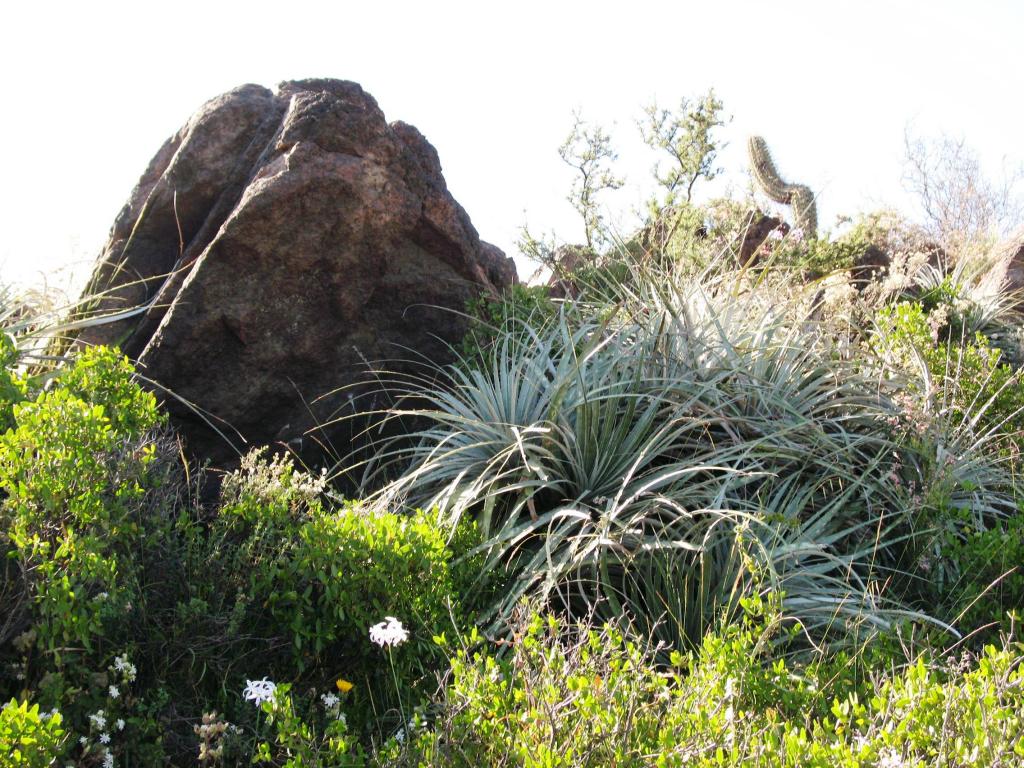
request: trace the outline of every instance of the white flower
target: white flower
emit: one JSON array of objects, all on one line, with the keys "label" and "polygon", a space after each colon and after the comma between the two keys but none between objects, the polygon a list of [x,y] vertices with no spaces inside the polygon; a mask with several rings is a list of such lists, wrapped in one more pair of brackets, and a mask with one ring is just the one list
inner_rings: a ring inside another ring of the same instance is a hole
[{"label": "white flower", "polygon": [[118,731],[122,731],[125,726],[125,721],[119,717],[115,722],[115,726]]},{"label": "white flower", "polygon": [[322,694],[321,697],[323,704],[326,709],[332,709],[340,703],[339,697],[332,693],[328,693],[326,694]]},{"label": "white flower", "polygon": [[80,744],[83,746],[87,745],[88,741],[88,740],[85,736],[81,736],[79,740]]},{"label": "white flower", "polygon": [[127,654],[115,657],[114,664],[111,668],[116,671],[124,673],[125,680],[134,681],[136,677],[137,671],[136,667],[129,662]]},{"label": "white flower", "polygon": [[370,640],[382,647],[387,646],[396,646],[408,640],[409,634],[400,621],[394,617],[386,616],[384,621],[372,626],[369,631]]},{"label": "white flower", "polygon": [[337,718],[342,724],[342,725],[347,727],[347,719],[345,714],[340,712],[339,713],[337,717]]},{"label": "white flower", "polygon": [[109,734],[105,733],[100,733],[99,740],[101,744],[110,744],[110,738]]},{"label": "white flower", "polygon": [[106,726],[106,718],[103,710],[99,710],[95,713],[88,716],[93,725],[99,730],[103,730]]},{"label": "white flower", "polygon": [[899,754],[895,749],[889,748],[886,752],[881,755],[881,759],[878,763],[879,768],[900,768],[904,764]]},{"label": "white flower", "polygon": [[414,734],[416,723],[415,719],[411,719],[408,723],[405,728],[399,728],[393,735],[393,737],[400,746],[405,743],[407,734],[410,735]]},{"label": "white flower", "polygon": [[109,599],[109,595],[106,591],[96,594],[93,599],[97,601],[103,601]]},{"label": "white flower", "polygon": [[115,685],[110,685],[108,690],[109,696],[113,699],[117,699],[120,695],[119,689]]},{"label": "white flower", "polygon": [[103,768],[114,768],[114,757],[112,753],[106,749],[103,762]]},{"label": "white flower", "polygon": [[259,680],[247,680],[243,695],[246,700],[251,700],[256,706],[260,706],[264,701],[271,701],[276,690],[276,684],[266,678]]}]

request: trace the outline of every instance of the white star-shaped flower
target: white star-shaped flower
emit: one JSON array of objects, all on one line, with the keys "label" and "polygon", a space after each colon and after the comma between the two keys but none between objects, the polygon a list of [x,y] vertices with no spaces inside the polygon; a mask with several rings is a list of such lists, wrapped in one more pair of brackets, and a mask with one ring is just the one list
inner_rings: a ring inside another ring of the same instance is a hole
[{"label": "white star-shaped flower", "polygon": [[257,706],[261,706],[263,702],[272,700],[276,689],[276,684],[265,677],[263,680],[247,680],[243,695],[246,700],[250,700]]},{"label": "white star-shaped flower", "polygon": [[396,617],[386,616],[384,621],[372,626],[369,631],[370,640],[382,647],[389,646],[396,646],[408,640],[410,634],[404,628],[401,622]]}]

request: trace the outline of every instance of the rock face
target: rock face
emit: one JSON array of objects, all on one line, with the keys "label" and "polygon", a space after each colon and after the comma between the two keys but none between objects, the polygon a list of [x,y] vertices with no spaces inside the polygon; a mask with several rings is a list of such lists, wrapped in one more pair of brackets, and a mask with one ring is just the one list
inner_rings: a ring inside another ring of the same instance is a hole
[{"label": "rock face", "polygon": [[82,343],[117,344],[139,363],[144,374],[176,395],[166,402],[196,454],[221,462],[234,450],[177,398],[187,400],[233,428],[221,428],[242,449],[238,433],[252,444],[338,439],[337,430],[309,433],[320,424],[352,413],[362,394],[376,388],[367,376],[368,365],[401,358],[412,362],[387,364],[388,371],[413,371],[426,360],[443,363],[464,331],[464,301],[483,292],[496,292],[516,281],[515,265],[494,246],[481,242],[467,215],[447,190],[436,151],[414,127],[400,122],[388,124],[375,101],[355,83],[335,80],[283,82],[276,92],[246,84],[208,102],[158,151],[115,222],[86,293],[105,292],[95,308],[109,313],[147,304],[147,310],[81,332]]}]

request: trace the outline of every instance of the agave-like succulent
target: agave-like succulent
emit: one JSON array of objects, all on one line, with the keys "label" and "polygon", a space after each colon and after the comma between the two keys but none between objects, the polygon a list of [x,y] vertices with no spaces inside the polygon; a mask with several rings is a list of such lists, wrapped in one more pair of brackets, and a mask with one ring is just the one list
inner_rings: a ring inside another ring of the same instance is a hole
[{"label": "agave-like succulent", "polygon": [[392,443],[383,454],[407,463],[407,470],[377,493],[382,503],[435,509],[448,524],[473,514],[484,532],[488,569],[512,573],[511,586],[492,608],[496,619],[507,618],[523,595],[541,595],[574,612],[626,622],[673,645],[698,640],[712,623],[735,614],[741,597],[762,589],[783,590],[783,608],[817,634],[863,622],[880,627],[914,612],[899,600],[908,541],[915,537],[913,495],[893,477],[914,461],[890,426],[900,412],[871,368],[834,350],[835,330],[812,318],[806,300],[788,300],[747,279],[708,274],[682,283],[670,276],[638,274],[622,284],[618,296],[605,292],[589,312],[585,298],[550,323],[534,326],[527,320],[497,344],[486,368],[459,364],[421,386],[404,384],[418,405],[394,409],[392,416],[413,415],[426,424],[410,441]]}]

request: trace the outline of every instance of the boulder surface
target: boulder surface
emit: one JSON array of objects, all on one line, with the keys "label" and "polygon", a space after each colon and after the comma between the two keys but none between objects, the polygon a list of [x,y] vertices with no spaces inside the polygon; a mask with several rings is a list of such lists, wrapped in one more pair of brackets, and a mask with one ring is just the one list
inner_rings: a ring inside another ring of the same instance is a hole
[{"label": "boulder surface", "polygon": [[[465,330],[464,301],[485,292],[495,293],[517,281],[514,265],[499,249],[481,241],[466,212],[448,192],[436,151],[416,128],[401,122],[388,123],[374,99],[355,83],[334,79],[283,82],[276,91],[245,84],[208,102],[157,152],[116,220],[85,293],[96,297],[94,311],[114,315],[114,321],[83,330],[80,343],[119,345],[166,396],[165,402],[195,455],[222,463],[246,444],[334,442],[333,450],[344,454],[346,436],[321,426],[361,408],[381,407],[383,400],[360,396],[378,388],[368,370],[379,365],[397,373],[422,372],[423,362],[445,363]],[[202,410],[234,443],[229,446],[185,401]]]}]

